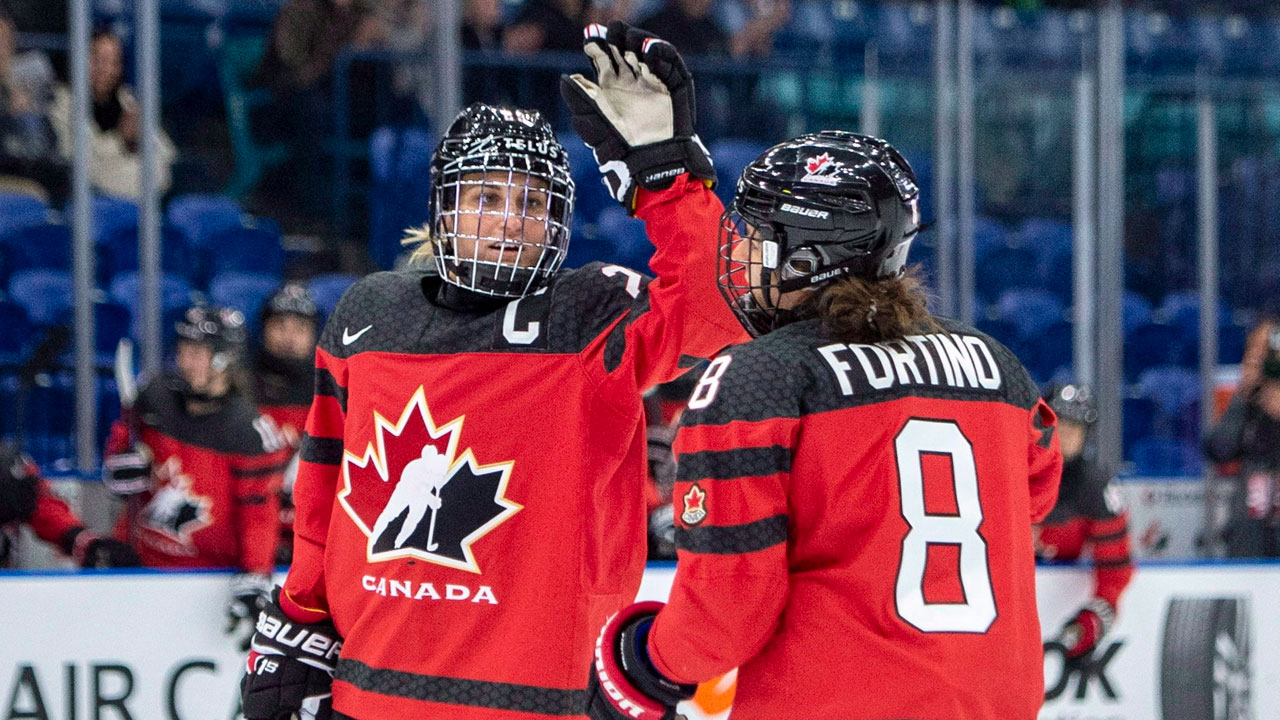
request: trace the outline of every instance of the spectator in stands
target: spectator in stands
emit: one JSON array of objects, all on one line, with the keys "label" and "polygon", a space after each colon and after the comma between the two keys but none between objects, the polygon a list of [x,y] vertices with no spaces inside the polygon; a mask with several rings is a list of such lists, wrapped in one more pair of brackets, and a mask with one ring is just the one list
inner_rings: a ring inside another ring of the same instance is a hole
[{"label": "spectator in stands", "polygon": [[139,558],[130,546],[114,539],[101,537],[89,531],[63,500],[53,493],[47,481],[40,477],[35,463],[14,444],[0,444],[0,568],[11,566],[13,545],[12,531],[20,524],[28,524],[40,539],[55,545],[83,568],[131,567],[140,565]]},{"label": "spectator in stands", "polygon": [[37,50],[18,54],[16,47],[16,29],[10,17],[0,14],[0,189],[29,194],[60,203],[69,191],[69,165],[58,156],[57,139],[49,114],[52,97],[53,69],[47,57]]},{"label": "spectator in stands", "polygon": [[1208,458],[1217,463],[1240,462],[1239,485],[1234,496],[1229,519],[1223,533],[1228,555],[1234,557],[1280,557],[1280,327],[1266,329],[1265,341],[1254,357],[1246,350],[1246,360],[1242,363],[1240,384],[1226,411],[1206,438],[1205,451]]},{"label": "spectator in stands", "polygon": [[[94,189],[109,195],[133,199],[139,197],[141,176],[140,137],[141,123],[140,108],[130,88],[123,83],[123,52],[121,40],[109,30],[101,29],[92,33],[89,66],[91,101],[91,183]],[[71,158],[73,141],[72,98],[70,87],[63,85],[56,89],[52,113],[54,128],[57,134],[60,154],[65,158]],[[156,157],[154,170],[158,189],[163,194],[171,184],[171,167],[176,155],[174,145],[162,129],[157,135]]]},{"label": "spectator in stands", "polygon": [[[505,29],[502,20],[501,0],[465,0],[462,9],[463,22],[461,34],[463,47],[469,50],[499,51],[503,49]],[[478,101],[493,104],[515,104],[515,84],[510,73],[497,68],[475,67],[464,67],[463,96],[470,102]]]},{"label": "spectator in stands", "polygon": [[640,27],[670,40],[678,47],[687,48],[690,55],[729,55],[735,58],[744,58],[750,56],[767,56],[771,52],[773,34],[790,18],[790,0],[748,0],[740,10],[743,20],[740,26],[727,33],[712,17],[714,3],[710,0],[668,0],[657,12],[640,22]]},{"label": "spectator in stands", "polygon": [[[273,101],[272,124],[292,151],[285,173],[296,209],[307,215],[324,215],[329,197],[317,191],[315,178],[327,177],[325,141],[334,124],[332,86],[334,62],[341,50],[349,46],[359,50],[384,47],[389,37],[388,28],[372,3],[362,0],[290,0],[277,15],[257,80],[271,90]],[[362,67],[350,79],[354,91],[350,98],[352,115],[361,118],[360,125],[368,125],[373,113],[372,77],[370,68]]]}]

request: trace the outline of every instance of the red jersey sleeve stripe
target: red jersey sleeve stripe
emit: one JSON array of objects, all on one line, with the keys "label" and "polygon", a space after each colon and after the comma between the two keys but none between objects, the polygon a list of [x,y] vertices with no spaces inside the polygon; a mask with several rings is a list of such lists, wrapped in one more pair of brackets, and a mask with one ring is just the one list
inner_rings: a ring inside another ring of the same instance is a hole
[{"label": "red jersey sleeve stripe", "polygon": [[710,450],[679,455],[677,470],[677,481],[712,480],[730,480],[743,477],[765,476],[791,472],[791,450],[781,445],[772,445],[767,447],[726,450]]},{"label": "red jersey sleeve stripe", "polygon": [[1127,528],[1123,528],[1117,531],[1090,535],[1090,539],[1097,544],[1103,544],[1126,540],[1128,535]]},{"label": "red jersey sleeve stripe", "polygon": [[300,458],[304,461],[316,464],[329,465],[340,465],[343,455],[343,440],[339,438],[327,438],[315,437],[304,433],[300,451]]},{"label": "red jersey sleeve stripe", "polygon": [[743,524],[724,526],[710,526],[676,529],[675,538],[677,549],[692,553],[726,555],[752,553],[785,543],[787,539],[788,519],[786,515],[780,514]]},{"label": "red jersey sleeve stripe", "polygon": [[306,431],[314,436],[327,437],[341,437],[344,433],[345,413],[336,399],[330,396],[316,395],[306,425]]}]

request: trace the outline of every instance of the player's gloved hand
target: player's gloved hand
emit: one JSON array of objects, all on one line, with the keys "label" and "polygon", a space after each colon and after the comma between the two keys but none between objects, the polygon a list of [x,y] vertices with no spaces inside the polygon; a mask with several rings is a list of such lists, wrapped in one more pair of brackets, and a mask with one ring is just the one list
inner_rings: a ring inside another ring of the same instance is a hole
[{"label": "player's gloved hand", "polygon": [[594,153],[610,192],[629,212],[633,211],[636,187],[657,191],[669,187],[677,176],[688,173],[714,187],[715,173],[708,151],[694,131],[695,103],[693,80],[678,52],[670,43],[617,20],[606,27],[595,23],[586,27],[584,49],[595,69],[595,82],[579,74],[561,77],[561,93],[570,109],[574,127]]},{"label": "player's gloved hand", "polygon": [[141,566],[141,561],[134,548],[123,542],[110,538],[101,537],[83,528],[73,528],[62,536],[60,544],[63,550],[74,559],[81,568],[98,569]]},{"label": "player's gloved hand", "polygon": [[12,522],[25,522],[34,514],[37,505],[39,476],[35,465],[29,456],[11,447],[0,447],[0,525]]},{"label": "player's gloved hand", "polygon": [[272,603],[273,580],[268,575],[252,573],[240,573],[232,577],[230,588],[231,599],[227,607],[227,621],[225,634],[240,636],[240,649],[248,651],[254,629],[254,623],[261,611]]},{"label": "player's gloved hand", "polygon": [[102,473],[103,482],[112,493],[125,499],[152,490],[152,455],[146,445],[139,444],[131,450],[109,455],[104,459]]},{"label": "player's gloved hand", "polygon": [[594,665],[588,682],[586,714],[593,720],[672,720],[676,718],[675,707],[681,701],[693,697],[696,685],[677,683],[665,677],[653,666],[647,651],[648,634],[654,618],[664,603],[650,601],[631,605],[609,619],[597,640]]},{"label": "player's gloved hand", "polygon": [[[328,720],[332,717],[331,690],[333,675],[343,642],[331,622],[305,624],[290,620],[280,607],[277,594],[273,594],[258,618],[246,665],[246,673],[241,682],[242,712],[245,720],[288,720],[295,712],[300,720]],[[281,636],[287,637],[288,643],[280,641]]]},{"label": "player's gloved hand", "polygon": [[1066,623],[1059,636],[1059,641],[1065,649],[1067,658],[1073,659],[1085,656],[1097,647],[1103,636],[1109,631],[1115,620],[1115,610],[1105,599],[1095,598],[1087,604],[1070,620]]}]

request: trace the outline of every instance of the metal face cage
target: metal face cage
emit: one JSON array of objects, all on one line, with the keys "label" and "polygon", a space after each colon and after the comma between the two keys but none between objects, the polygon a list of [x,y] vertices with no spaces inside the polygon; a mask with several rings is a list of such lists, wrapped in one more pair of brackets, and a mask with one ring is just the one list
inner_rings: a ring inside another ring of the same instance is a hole
[{"label": "metal face cage", "polygon": [[[471,143],[464,153],[442,167],[432,200],[437,211],[433,232],[434,258],[442,278],[474,292],[501,297],[522,297],[544,286],[564,262],[568,246],[575,189],[566,163],[521,149],[542,149],[526,138],[493,136]],[[557,146],[548,153],[564,152]]]}]

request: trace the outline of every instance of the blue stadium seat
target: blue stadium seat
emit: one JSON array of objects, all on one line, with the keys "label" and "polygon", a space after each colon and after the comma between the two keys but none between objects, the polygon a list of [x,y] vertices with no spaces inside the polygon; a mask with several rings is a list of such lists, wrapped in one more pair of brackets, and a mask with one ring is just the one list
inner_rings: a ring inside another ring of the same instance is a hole
[{"label": "blue stadium seat", "polygon": [[1144,296],[1137,292],[1126,290],[1123,296],[1122,307],[1123,319],[1123,328],[1126,335],[1140,326],[1150,323],[1153,317],[1153,310],[1151,302]]},{"label": "blue stadium seat", "polygon": [[1140,396],[1152,399],[1155,403],[1158,412],[1171,417],[1180,414],[1200,400],[1200,378],[1197,372],[1178,366],[1165,365],[1148,368],[1140,373],[1138,380],[1138,389]]},{"label": "blue stadium seat", "polygon": [[1073,360],[1073,327],[1070,322],[1060,321],[1049,326],[1035,336],[1027,339],[1024,344],[1028,349],[1024,363],[1035,380],[1041,382],[1053,381],[1060,372],[1071,367]]},{"label": "blue stadium seat", "polygon": [[45,223],[37,225],[30,225],[14,228],[0,238],[0,244],[8,245],[11,249],[15,269],[22,268],[41,268],[65,270],[71,270],[72,247],[71,231],[69,226],[62,224]]},{"label": "blue stadium seat", "polygon": [[1035,288],[1017,288],[1007,290],[1000,295],[996,304],[998,317],[1015,324],[1022,339],[1030,339],[1043,332],[1052,325],[1064,320],[1064,306],[1061,300],[1049,291]]},{"label": "blue stadium seat", "polygon": [[1146,397],[1127,397],[1122,400],[1123,423],[1122,436],[1125,457],[1131,457],[1130,450],[1134,443],[1138,440],[1152,434],[1155,429],[1155,420],[1157,412],[1155,401]]},{"label": "blue stadium seat", "polygon": [[[114,353],[119,340],[130,334],[132,315],[130,307],[114,301],[94,302],[95,344],[96,361],[99,367],[110,367],[114,361]],[[65,308],[56,323],[70,328],[74,323],[74,307]],[[73,362],[74,349],[69,348],[64,358],[69,364]]]},{"label": "blue stadium seat", "polygon": [[0,333],[0,365],[13,365],[18,363],[24,354],[28,343],[31,339],[32,327],[24,306],[16,302],[4,300],[0,300],[0,328],[4,328]]},{"label": "blue stadium seat", "polygon": [[[1012,245],[1010,235],[1001,223],[987,216],[977,215],[974,220],[974,253],[979,263],[994,250]],[[932,205],[927,199],[925,204]]]},{"label": "blue stadium seat", "polygon": [[424,128],[404,128],[382,127],[375,130],[370,138],[370,163],[372,179],[368,194],[370,222],[370,255],[376,265],[383,269],[391,269],[404,249],[401,241],[407,229],[428,223],[431,198],[429,169],[437,140]]},{"label": "blue stadium seat", "polygon": [[602,211],[598,219],[598,244],[603,248],[609,248],[608,254],[600,260],[633,269],[646,274],[650,273],[649,260],[654,250],[647,237],[643,222],[630,216],[618,205]]},{"label": "blue stadium seat", "polygon": [[19,193],[0,192],[0,236],[14,229],[29,225],[45,224],[49,219],[49,209],[46,203],[38,198]]},{"label": "blue stadium seat", "polygon": [[308,280],[307,285],[317,304],[326,318],[331,315],[343,293],[359,278],[355,275],[344,273],[325,273],[314,276]]},{"label": "blue stadium seat", "polygon": [[[826,0],[797,0],[793,4],[790,18],[773,36],[773,47],[776,55],[786,57],[814,58],[818,53],[829,49],[836,36],[837,24],[831,12],[831,3]],[[846,39],[852,34],[847,26],[853,26],[850,21],[839,22],[842,38]],[[866,33],[860,34],[865,40]]]},{"label": "blue stadium seat", "polygon": [[195,247],[205,247],[210,239],[219,232],[241,225],[244,211],[236,200],[223,195],[207,193],[195,193],[179,196],[170,201],[166,210],[165,218],[166,222],[182,231]]},{"label": "blue stadium seat", "polygon": [[[1052,219],[1032,217],[1024,221],[1016,233],[1017,245],[1030,249],[1041,261],[1042,266],[1048,259],[1058,256],[1064,252],[1069,254],[1072,250],[1072,229],[1070,225]],[[1056,272],[1063,268],[1053,268]]]},{"label": "blue stadium seat", "polygon": [[712,143],[709,149],[718,178],[718,183],[716,193],[726,206],[730,203],[743,170],[769,147],[757,142],[733,139],[721,139]]},{"label": "blue stadium seat", "polygon": [[247,325],[251,335],[255,335],[260,329],[258,325],[259,313],[263,302],[282,282],[278,276],[260,273],[245,273],[230,271],[215,276],[210,283],[210,299],[213,304],[238,309],[245,315]]},{"label": "blue stadium seat", "polygon": [[1222,364],[1234,364],[1242,360],[1249,328],[1233,324],[1229,324],[1218,327],[1218,361]]},{"label": "blue stadium seat", "polygon": [[208,271],[212,276],[227,271],[256,272],[282,276],[285,264],[285,252],[280,243],[281,236],[278,228],[272,223],[256,223],[252,225],[242,225],[224,230],[209,240]]},{"label": "blue stadium seat", "polygon": [[1126,334],[1124,351],[1125,375],[1129,381],[1135,381],[1144,370],[1160,365],[1177,365],[1185,355],[1185,345],[1182,334],[1177,328],[1168,325],[1152,323],[1140,326]]},{"label": "blue stadium seat", "polygon": [[978,258],[975,270],[975,285],[978,294],[989,301],[997,298],[1006,291],[1015,288],[1034,288],[1038,282],[1035,255],[1025,248],[999,247]]},{"label": "blue stadium seat", "polygon": [[[201,277],[199,256],[184,233],[175,226],[165,225],[161,227],[160,245],[161,249],[161,268],[164,272],[182,276],[194,283]],[[138,246],[139,240],[137,226],[119,226],[104,236],[101,245],[107,251],[110,262],[110,275],[114,276],[120,273],[139,270]]]},{"label": "blue stadium seat", "polygon": [[1135,442],[1130,451],[1130,459],[1135,463],[1135,473],[1146,476],[1176,476],[1196,474],[1200,472],[1202,463],[1200,455],[1192,444],[1170,437],[1157,435],[1144,437]]},{"label": "blue stadium seat", "polygon": [[126,199],[104,195],[96,195],[92,198],[91,211],[94,237],[99,240],[107,237],[120,227],[125,226],[137,227],[138,223],[138,208],[136,204]]},{"label": "blue stadium seat", "polygon": [[[161,306],[162,313],[176,310],[180,313],[188,307],[193,301],[191,285],[183,276],[162,274],[160,280]],[[139,294],[140,279],[138,271],[127,271],[114,277],[110,284],[109,293],[110,297],[130,308],[140,308]],[[161,329],[162,339],[172,335],[172,326],[166,319]],[[136,338],[140,336],[140,317],[135,317],[132,336]]]},{"label": "blue stadium seat", "polygon": [[560,140],[567,152],[576,192],[575,217],[586,223],[594,224],[599,213],[603,209],[617,204],[610,194],[602,179],[592,151],[575,132],[558,133]]},{"label": "blue stadium seat", "polygon": [[74,298],[74,285],[71,274],[65,270],[39,268],[14,272],[10,280],[10,298],[24,308],[30,321],[37,326],[51,326],[55,324],[63,312],[72,305]]}]

